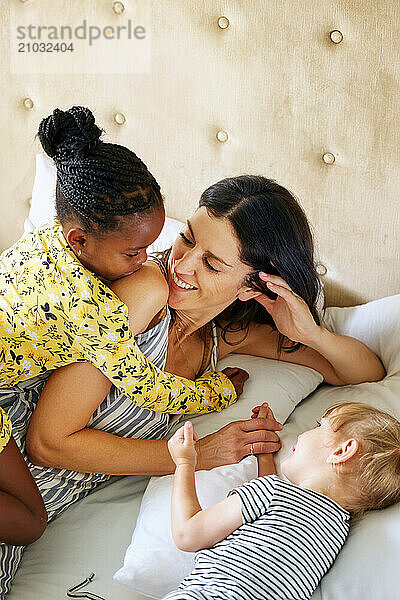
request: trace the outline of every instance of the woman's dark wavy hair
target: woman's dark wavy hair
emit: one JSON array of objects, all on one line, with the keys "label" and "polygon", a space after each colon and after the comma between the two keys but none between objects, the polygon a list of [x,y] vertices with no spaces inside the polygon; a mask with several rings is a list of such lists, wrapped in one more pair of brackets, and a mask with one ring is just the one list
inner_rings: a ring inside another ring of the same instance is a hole
[{"label": "woman's dark wavy hair", "polygon": [[[207,188],[201,196],[199,207],[205,207],[210,216],[228,219],[233,227],[240,244],[240,259],[253,269],[244,283],[271,298],[277,298],[258,276],[259,271],[281,276],[289,285],[294,292],[304,299],[316,323],[320,324],[316,304],[320,289],[320,282],[315,269],[313,237],[305,213],[293,195],[273,180],[260,176],[245,175],[222,180]],[[271,325],[272,329],[277,329],[271,316],[255,299],[244,302],[236,300],[217,317],[216,321],[220,327],[223,339],[229,344],[227,337],[230,332],[242,331],[245,337],[251,322]],[[279,334],[278,345],[278,353],[294,351],[303,346]]]},{"label": "woman's dark wavy hair", "polygon": [[52,114],[42,120],[39,126],[38,135],[44,151],[54,160],[57,170],[56,201],[57,215],[62,225],[72,219],[77,219],[87,231],[95,235],[112,231],[121,227],[121,218],[162,207],[163,200],[158,183],[142,161],[130,150],[126,147],[101,141],[102,130],[95,124],[95,119],[89,108],[75,106],[66,111],[55,109]]}]

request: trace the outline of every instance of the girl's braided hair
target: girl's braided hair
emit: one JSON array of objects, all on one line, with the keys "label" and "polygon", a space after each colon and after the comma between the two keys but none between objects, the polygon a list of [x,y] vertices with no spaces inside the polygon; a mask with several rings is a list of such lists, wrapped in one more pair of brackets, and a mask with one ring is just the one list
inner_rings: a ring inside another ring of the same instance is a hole
[{"label": "girl's braided hair", "polygon": [[102,130],[95,124],[95,119],[89,108],[75,106],[66,111],[55,109],[52,114],[42,120],[38,130],[38,136],[45,153],[54,160],[57,170],[56,203],[57,216],[62,224],[74,218],[79,220],[88,232],[95,234],[111,231],[121,227],[121,217],[159,208],[164,204],[159,185],[144,163],[130,150],[126,147],[101,141]]}]

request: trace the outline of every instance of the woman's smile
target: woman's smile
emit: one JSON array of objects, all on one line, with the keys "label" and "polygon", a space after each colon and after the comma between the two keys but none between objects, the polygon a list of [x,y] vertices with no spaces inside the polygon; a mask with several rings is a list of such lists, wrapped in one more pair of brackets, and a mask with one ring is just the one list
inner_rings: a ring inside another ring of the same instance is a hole
[{"label": "woman's smile", "polygon": [[193,291],[198,289],[198,288],[184,280],[177,274],[175,270],[175,266],[177,261],[175,259],[171,259],[170,263],[171,279],[170,284],[173,289],[186,292],[187,291]]}]

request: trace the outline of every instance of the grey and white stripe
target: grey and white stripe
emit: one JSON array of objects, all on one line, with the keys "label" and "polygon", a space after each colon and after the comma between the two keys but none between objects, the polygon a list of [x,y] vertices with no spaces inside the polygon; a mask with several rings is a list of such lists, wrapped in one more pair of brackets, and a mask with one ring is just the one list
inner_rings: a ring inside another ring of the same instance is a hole
[{"label": "grey and white stripe", "polygon": [[255,479],[231,491],[241,496],[243,525],[214,547],[197,552],[195,569],[182,583],[179,589],[167,596],[168,600],[224,597],[239,600],[305,600],[310,598],[321,579],[333,563],[345,541],[349,530],[349,513],[325,495],[295,485],[274,475]]}]

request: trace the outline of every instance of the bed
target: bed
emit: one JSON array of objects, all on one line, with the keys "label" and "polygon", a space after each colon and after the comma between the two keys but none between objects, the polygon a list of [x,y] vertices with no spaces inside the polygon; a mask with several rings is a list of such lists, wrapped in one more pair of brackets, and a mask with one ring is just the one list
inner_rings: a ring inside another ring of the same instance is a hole
[{"label": "bed", "polygon": [[[169,501],[171,489],[171,476],[160,478],[130,477],[117,478],[72,507],[50,524],[42,538],[27,549],[9,596],[19,600],[63,597],[67,590],[94,574],[86,589],[108,600],[119,599],[159,598],[175,587],[192,568],[187,553],[178,552],[172,543],[169,524]],[[197,433],[202,436],[215,431],[232,420],[248,418],[252,407],[263,401],[269,402],[277,419],[286,425],[281,435],[283,446],[277,457],[278,472],[280,460],[287,455],[298,434],[313,426],[324,410],[336,401],[363,401],[400,416],[398,401],[400,394],[400,294],[356,306],[319,309],[323,323],[331,331],[359,338],[381,357],[388,374],[382,382],[336,387],[321,385],[322,376],[312,369],[298,365],[242,355],[231,355],[220,361],[219,367],[240,366],[249,372],[250,378],[239,401],[224,411],[192,418]],[[374,588],[374,600],[391,597],[392,576],[400,549],[400,505],[371,514],[353,528],[343,551],[314,594],[313,600],[360,600]],[[36,158],[36,174],[30,211],[24,225],[27,233],[53,216],[56,173],[51,161],[39,153]],[[251,457],[238,465],[220,468],[221,473],[203,473],[197,476],[201,505],[206,506],[223,498],[229,488],[257,475],[255,458]],[[169,246],[182,226],[180,221],[168,217],[163,231],[150,250],[161,250]],[[175,419],[171,435],[182,420]],[[139,514],[132,544],[131,538]]]},{"label": "bed", "polygon": [[[271,176],[297,194],[312,224],[316,238],[318,270],[325,288],[326,326],[365,341],[382,359],[389,374],[381,383],[335,388],[321,385],[315,374],[240,356],[227,362],[247,367],[252,374],[234,416],[266,398],[277,412],[286,397],[282,457],[300,432],[310,427],[326,406],[339,400],[356,399],[376,404],[400,417],[399,401],[400,391],[400,259],[398,195],[400,171],[394,149],[400,146],[400,130],[395,126],[400,96],[398,49],[393,42],[400,16],[400,5],[392,0],[375,3],[341,0],[331,0],[317,5],[309,0],[259,0],[183,2],[172,0],[156,3],[111,0],[71,2],[16,0],[0,13],[3,30],[12,32],[0,40],[1,73],[3,89],[0,129],[2,137],[0,250],[7,247],[40,219],[51,216],[46,194],[52,176],[51,167],[35,156],[39,147],[34,137],[40,120],[57,106],[66,109],[75,104],[89,105],[106,131],[106,139],[133,147],[161,183],[169,216],[182,221],[194,210],[200,193],[213,181],[247,172]],[[136,600],[147,597],[114,581],[113,576],[123,566],[148,478],[124,477],[113,481],[64,513],[48,527],[43,537],[27,549],[10,594],[10,600],[56,600],[93,572],[96,576],[86,589],[108,600]],[[397,600],[397,558],[400,554],[400,510],[397,506],[368,516],[353,531],[338,560],[314,594],[313,600],[355,600],[368,598]],[[136,47],[125,40],[74,41],[77,49],[69,54],[18,53],[17,27],[30,24],[82,26],[83,21],[103,28],[132,24],[145,27],[148,36],[138,64]],[[195,425],[203,434],[216,428],[234,413],[225,413]],[[152,566],[156,578],[160,568],[156,561]]]},{"label": "bed", "polygon": [[[142,477],[123,477],[98,490],[71,508],[49,525],[43,537],[27,549],[9,596],[10,600],[56,599],[64,597],[67,590],[94,573],[96,576],[86,589],[108,600],[137,600],[149,597],[113,582],[113,576],[122,566],[126,549],[129,545],[148,478]],[[300,386],[319,386],[289,416],[281,436],[283,444],[277,460],[287,455],[298,434],[314,425],[315,421],[328,406],[339,401],[362,401],[372,404],[399,416],[398,403],[400,392],[400,294],[350,309],[337,308],[327,311],[325,324],[333,330],[348,333],[363,340],[382,356],[389,375],[382,382],[353,385],[337,388],[319,384],[319,378],[312,369],[295,365],[284,365],[263,359],[239,355],[223,359],[221,367],[231,363],[249,369],[250,378],[242,397],[232,409],[240,412],[239,405],[243,405],[245,412],[260,399],[269,401],[279,418],[292,409],[290,405],[282,407],[281,398],[290,397],[295,405],[301,393],[294,399],[292,391]],[[348,540],[333,567],[323,579],[313,596],[313,600],[379,600],[396,599],[395,577],[400,549],[400,505],[370,513],[352,529]],[[196,430],[202,435],[214,430],[240,413],[223,415],[224,411],[215,415],[205,415],[194,419]],[[166,561],[164,551],[160,561],[146,562],[145,579],[164,577],[166,563],[174,570],[172,558]],[[152,545],[154,541],[150,533],[147,543],[142,530],[142,540],[137,537],[138,553],[157,559],[157,553]],[[150,515],[156,523],[161,523],[164,516],[153,495]],[[133,579],[136,590],[144,583],[139,565],[139,578]],[[282,383],[292,380],[292,388]]]}]

